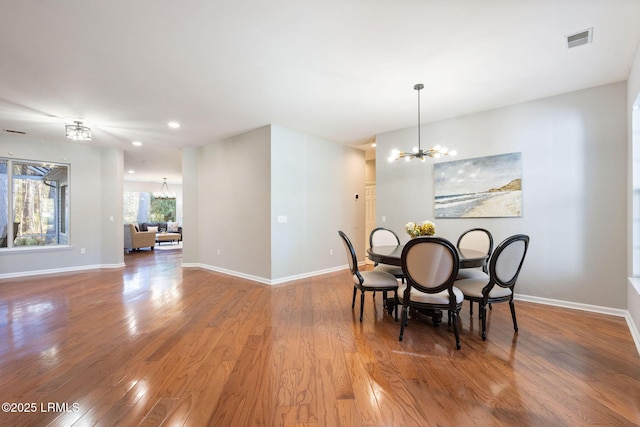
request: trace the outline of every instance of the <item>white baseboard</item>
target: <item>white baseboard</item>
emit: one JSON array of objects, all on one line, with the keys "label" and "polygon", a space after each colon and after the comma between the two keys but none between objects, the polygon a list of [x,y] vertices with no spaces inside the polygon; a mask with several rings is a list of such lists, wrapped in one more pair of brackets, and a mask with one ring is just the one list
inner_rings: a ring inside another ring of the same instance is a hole
[{"label": "white baseboard", "polygon": [[252,275],[205,264],[195,263],[183,263],[181,267],[190,268],[200,268],[225,274],[257,282],[268,285],[277,285],[296,280],[317,276],[342,270],[348,268],[348,266],[340,266],[297,275],[294,275],[276,279],[269,279],[262,277]]},{"label": "white baseboard", "polygon": [[42,275],[62,273],[85,271],[86,270],[120,268],[125,267],[125,263],[119,263],[117,264],[106,264],[92,265],[80,266],[61,268],[41,270],[35,270],[20,272],[0,274],[0,279],[20,278],[22,277]]},{"label": "white baseboard", "polygon": [[628,310],[617,309],[606,307],[560,300],[538,297],[519,294],[514,294],[514,300],[524,301],[559,307],[592,312],[620,317],[624,317],[626,321],[635,344],[638,353],[640,356],[640,334],[634,323]]}]

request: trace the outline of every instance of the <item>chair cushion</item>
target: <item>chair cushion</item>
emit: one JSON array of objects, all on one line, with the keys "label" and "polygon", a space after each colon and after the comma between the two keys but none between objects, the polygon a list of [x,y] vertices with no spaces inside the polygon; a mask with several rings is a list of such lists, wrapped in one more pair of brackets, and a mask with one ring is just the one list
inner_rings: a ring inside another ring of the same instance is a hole
[{"label": "chair cushion", "polygon": [[384,271],[389,273],[397,277],[400,277],[404,275],[401,267],[385,264],[378,264],[378,265],[374,267],[374,271]]},{"label": "chair cushion", "polygon": [[[374,270],[372,271],[364,271],[360,272],[364,280],[363,286],[371,288],[394,288],[398,286],[398,282],[395,276],[387,272]],[[354,283],[359,284],[356,277],[354,274]]]},{"label": "chair cushion", "polygon": [[[449,304],[449,295],[447,290],[435,294],[423,293],[412,287],[409,300],[421,303],[432,304]],[[456,298],[456,303],[458,304],[463,302],[464,298],[464,294],[455,285],[453,288],[453,292]],[[401,284],[398,289],[398,297],[403,300],[404,294],[407,284]]]},{"label": "chair cushion", "polygon": [[460,269],[456,278],[456,280],[473,279],[485,280],[487,284],[489,280],[489,276],[481,270],[469,268]]},{"label": "chair cushion", "polygon": [[[464,295],[476,298],[482,298],[482,289],[489,283],[489,279],[487,275],[483,273],[485,277],[483,278],[473,278],[460,280],[456,280],[455,285],[457,287],[462,291]],[[498,298],[508,296],[512,293],[511,289],[495,285],[489,294],[489,298]]]}]

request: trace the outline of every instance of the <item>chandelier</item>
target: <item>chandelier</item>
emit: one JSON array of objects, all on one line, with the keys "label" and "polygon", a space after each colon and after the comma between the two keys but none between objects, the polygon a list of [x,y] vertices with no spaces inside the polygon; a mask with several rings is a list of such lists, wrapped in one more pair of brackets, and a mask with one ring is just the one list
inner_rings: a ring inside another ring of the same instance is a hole
[{"label": "chandelier", "polygon": [[169,190],[166,177],[162,179],[164,179],[164,181],[161,186],[160,192],[156,193],[153,193],[154,198],[159,199],[167,200],[174,199],[176,198],[175,194],[169,192]]},{"label": "chandelier", "polygon": [[414,158],[420,159],[422,161],[426,161],[426,157],[439,158],[440,156],[447,155],[455,156],[458,153],[454,150],[449,150],[445,147],[438,145],[428,149],[424,150],[421,147],[421,132],[420,109],[420,90],[424,89],[424,84],[417,84],[413,87],[418,93],[418,146],[413,148],[413,152],[409,153],[393,149],[388,161],[398,160],[403,158],[408,161]]},{"label": "chandelier", "polygon": [[75,121],[73,125],[65,125],[66,133],[66,137],[75,141],[91,141],[91,129],[83,125],[81,121]]}]

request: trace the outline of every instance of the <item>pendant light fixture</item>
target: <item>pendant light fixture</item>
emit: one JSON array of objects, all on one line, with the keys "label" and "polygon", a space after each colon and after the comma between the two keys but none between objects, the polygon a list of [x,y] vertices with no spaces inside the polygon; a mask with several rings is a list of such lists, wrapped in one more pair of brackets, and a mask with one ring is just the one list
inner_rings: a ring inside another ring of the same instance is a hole
[{"label": "pendant light fixture", "polygon": [[167,200],[175,199],[176,198],[175,194],[169,192],[169,190],[166,177],[162,179],[164,179],[164,181],[161,186],[160,192],[156,193],[153,193],[154,198],[158,199]]},{"label": "pendant light fixture", "polygon": [[454,150],[449,150],[445,147],[437,145],[424,151],[421,147],[421,135],[420,100],[420,91],[424,88],[424,84],[417,84],[413,87],[418,93],[418,146],[413,148],[413,152],[409,153],[393,149],[389,158],[390,162],[404,158],[404,159],[408,161],[416,158],[426,162],[426,157],[437,158],[444,155],[454,156],[458,153]]},{"label": "pendant light fixture", "polygon": [[91,141],[91,129],[88,127],[82,125],[84,124],[80,121],[75,121],[73,125],[65,125],[66,137],[75,141]]}]

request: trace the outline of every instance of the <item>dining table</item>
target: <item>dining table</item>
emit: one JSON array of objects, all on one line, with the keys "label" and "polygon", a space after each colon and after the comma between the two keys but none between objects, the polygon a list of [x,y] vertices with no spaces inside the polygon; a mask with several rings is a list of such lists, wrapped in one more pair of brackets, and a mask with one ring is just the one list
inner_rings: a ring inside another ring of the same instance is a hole
[{"label": "dining table", "polygon": [[[402,254],[405,244],[397,245],[385,245],[372,247],[367,250],[368,258],[376,263],[398,266],[402,266]],[[459,260],[459,269],[470,268],[484,267],[488,261],[489,255],[485,252],[470,249],[460,248],[456,248]],[[430,318],[435,326],[440,325],[442,318],[442,310],[418,310],[415,314],[423,315]]]},{"label": "dining table", "polygon": [[[377,263],[392,265],[397,266],[401,266],[401,255],[405,245],[401,244],[399,245],[393,245],[377,246],[367,249],[368,259]],[[482,252],[475,250],[462,248],[457,248],[460,269],[481,267],[485,266],[489,257],[487,253]]]}]

